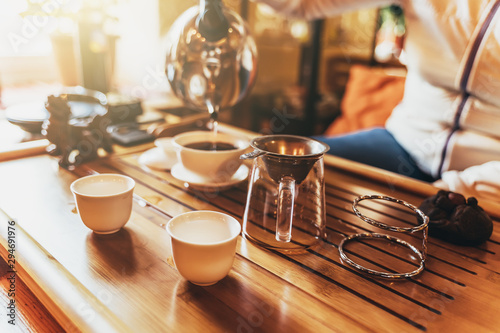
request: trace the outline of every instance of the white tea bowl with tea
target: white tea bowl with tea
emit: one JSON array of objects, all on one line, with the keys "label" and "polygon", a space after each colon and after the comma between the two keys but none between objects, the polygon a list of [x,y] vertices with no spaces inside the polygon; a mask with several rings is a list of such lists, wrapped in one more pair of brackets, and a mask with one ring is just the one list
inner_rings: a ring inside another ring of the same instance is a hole
[{"label": "white tea bowl with tea", "polygon": [[167,225],[167,230],[171,238],[172,253],[175,265],[180,274],[189,281],[197,285],[206,286],[214,284],[225,277],[229,272],[233,264],[236,248],[237,238],[241,231],[241,224],[234,218],[224,213],[204,210],[206,211],[194,211],[180,214],[171,219]]},{"label": "white tea bowl with tea", "polygon": [[191,131],[174,136],[173,140],[173,144],[176,150],[179,161],[186,170],[202,177],[208,182],[223,182],[229,180],[242,165],[242,161],[239,157],[249,148],[249,141],[245,138],[224,133],[209,131]]},{"label": "white tea bowl with tea", "polygon": [[71,184],[70,188],[74,196],[78,213],[83,223],[97,234],[108,234],[116,232],[122,228],[128,221],[131,215],[133,200],[133,193],[135,186],[135,181],[131,178],[127,176],[119,174],[97,174],[80,178],[76,180]]}]

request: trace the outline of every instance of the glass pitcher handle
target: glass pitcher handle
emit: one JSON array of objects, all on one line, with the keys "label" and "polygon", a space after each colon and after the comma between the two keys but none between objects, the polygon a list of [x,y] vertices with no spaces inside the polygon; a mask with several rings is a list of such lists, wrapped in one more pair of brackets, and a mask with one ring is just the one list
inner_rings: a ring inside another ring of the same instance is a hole
[{"label": "glass pitcher handle", "polygon": [[290,242],[292,235],[291,236],[294,206],[295,190],[295,180],[291,177],[286,176],[282,178],[279,185],[279,189],[277,209],[276,236],[276,241],[286,242]]}]

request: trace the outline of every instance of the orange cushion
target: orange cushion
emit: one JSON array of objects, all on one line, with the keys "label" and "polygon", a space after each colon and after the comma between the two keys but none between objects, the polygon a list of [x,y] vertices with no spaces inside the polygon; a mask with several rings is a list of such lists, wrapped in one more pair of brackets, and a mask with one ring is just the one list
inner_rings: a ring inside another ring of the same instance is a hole
[{"label": "orange cushion", "polygon": [[401,101],[403,96],[405,75],[399,71],[391,73],[391,70],[361,65],[353,65],[350,70],[349,79],[347,83],[345,93],[341,103],[341,115],[332,122],[324,133],[327,136],[331,136],[359,130],[372,127],[383,127],[387,119],[396,105]]}]

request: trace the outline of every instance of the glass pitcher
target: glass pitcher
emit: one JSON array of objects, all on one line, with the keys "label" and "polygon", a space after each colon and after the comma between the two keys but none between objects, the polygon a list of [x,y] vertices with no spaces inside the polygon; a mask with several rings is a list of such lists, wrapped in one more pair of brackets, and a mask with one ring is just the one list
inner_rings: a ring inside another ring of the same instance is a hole
[{"label": "glass pitcher", "polygon": [[269,135],[256,138],[250,142],[255,151],[240,157],[244,159],[254,158],[243,220],[243,233],[244,237],[266,248],[287,252],[302,252],[315,245],[325,236],[326,218],[325,207],[324,170],[323,155],[329,149],[328,145],[310,138],[291,135]]}]

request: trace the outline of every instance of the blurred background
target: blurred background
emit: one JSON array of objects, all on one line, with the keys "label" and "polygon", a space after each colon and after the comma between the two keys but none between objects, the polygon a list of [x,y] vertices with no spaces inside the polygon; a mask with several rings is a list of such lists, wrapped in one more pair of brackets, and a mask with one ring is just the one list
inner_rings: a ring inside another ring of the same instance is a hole
[{"label": "blurred background", "polygon": [[[0,0],[0,66],[1,104],[3,108],[28,99],[39,99],[64,86],[80,85],[106,93],[116,92],[146,101],[155,101],[155,105],[180,105],[172,94],[164,73],[165,61],[165,35],[176,18],[189,7],[197,5],[199,1],[155,0]],[[404,57],[401,53],[404,39],[404,18],[400,9],[394,6],[350,13],[320,21],[291,20],[281,16],[265,5],[245,0],[227,0],[223,3],[245,18],[256,40],[259,57],[257,82],[249,96],[226,115],[224,121],[265,134],[279,131],[306,135],[323,133],[328,125],[341,114],[341,103],[352,66],[358,64],[370,67],[404,68]],[[282,123],[277,126],[276,119]]]}]

